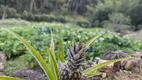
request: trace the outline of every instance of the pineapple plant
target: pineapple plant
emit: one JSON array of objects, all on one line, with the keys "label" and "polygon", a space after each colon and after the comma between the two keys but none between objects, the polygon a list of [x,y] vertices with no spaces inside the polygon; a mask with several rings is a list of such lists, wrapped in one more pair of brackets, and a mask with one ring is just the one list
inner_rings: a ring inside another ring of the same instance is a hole
[{"label": "pineapple plant", "polygon": [[80,42],[78,44],[74,42],[72,47],[68,50],[68,60],[66,64],[67,65],[62,66],[60,72],[60,80],[81,80],[82,75],[81,70],[82,63],[85,58],[85,55],[86,47],[84,43]]},{"label": "pineapple plant", "polygon": [[[6,29],[6,31],[7,31],[22,42],[29,51],[32,56],[34,57],[41,67],[45,73],[48,78],[48,80],[88,80],[89,78],[99,74],[101,73],[97,73],[97,70],[107,65],[120,61],[129,59],[131,58],[124,58],[120,59],[112,60],[102,63],[96,65],[89,68],[85,70],[82,70],[82,65],[83,61],[85,58],[85,52],[92,42],[95,42],[93,41],[101,36],[99,36],[95,37],[84,44],[85,43],[80,42],[78,43],[74,42],[72,47],[69,49],[68,50],[68,59],[65,65],[63,65],[60,67],[57,62],[58,61],[62,61],[60,62],[64,63],[64,55],[63,46],[62,49],[61,47],[62,43],[62,39],[60,42],[61,44],[59,44],[61,49],[59,51],[60,55],[59,54],[57,59],[54,52],[54,48],[53,35],[51,35],[52,39],[51,40],[51,44],[49,49],[48,49],[50,53],[48,63],[46,63],[46,62],[38,51],[35,50],[25,39],[21,37],[17,34],[11,31]],[[13,78],[5,76],[0,76],[1,79],[6,80],[8,79],[6,78],[12,78],[9,80],[20,80],[22,79]],[[60,37],[61,38],[61,35],[59,35]]]}]

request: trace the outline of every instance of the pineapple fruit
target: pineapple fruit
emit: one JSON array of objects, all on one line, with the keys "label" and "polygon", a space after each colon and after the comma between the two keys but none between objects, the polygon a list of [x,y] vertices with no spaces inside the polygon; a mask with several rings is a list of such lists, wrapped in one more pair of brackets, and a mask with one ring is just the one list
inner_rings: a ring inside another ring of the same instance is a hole
[{"label": "pineapple fruit", "polygon": [[81,67],[82,63],[85,58],[85,51],[87,50],[85,44],[81,43],[83,42],[75,43],[74,41],[73,46],[74,47],[71,47],[68,51],[68,59],[67,63],[63,66],[61,67],[60,74],[60,80],[82,80],[81,77],[82,79]]}]

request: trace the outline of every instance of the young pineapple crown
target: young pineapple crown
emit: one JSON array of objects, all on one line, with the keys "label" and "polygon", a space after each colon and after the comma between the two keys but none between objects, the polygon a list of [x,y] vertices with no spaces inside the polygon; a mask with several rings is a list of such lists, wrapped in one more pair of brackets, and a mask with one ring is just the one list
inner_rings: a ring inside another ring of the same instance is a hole
[{"label": "young pineapple crown", "polygon": [[85,59],[85,55],[86,47],[84,43],[80,42],[78,44],[74,42],[73,45],[74,46],[69,49],[68,50],[68,60],[67,64],[70,70],[75,70],[79,68],[82,64],[83,60]]},{"label": "young pineapple crown", "polygon": [[81,43],[83,42],[76,43],[74,42],[72,47],[68,49],[68,59],[67,64],[63,66],[60,72],[60,80],[81,80],[82,74],[81,75],[81,70],[80,66],[81,66],[83,61],[85,58],[85,51],[87,50],[85,44]]}]

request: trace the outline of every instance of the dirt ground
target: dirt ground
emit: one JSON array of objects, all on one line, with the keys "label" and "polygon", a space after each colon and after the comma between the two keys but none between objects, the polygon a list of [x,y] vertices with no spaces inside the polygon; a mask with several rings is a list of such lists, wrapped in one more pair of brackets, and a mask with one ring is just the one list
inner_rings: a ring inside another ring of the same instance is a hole
[{"label": "dirt ground", "polygon": [[142,30],[141,30],[137,32],[134,32],[124,35],[124,37],[130,37],[135,39],[139,41],[142,41]]}]

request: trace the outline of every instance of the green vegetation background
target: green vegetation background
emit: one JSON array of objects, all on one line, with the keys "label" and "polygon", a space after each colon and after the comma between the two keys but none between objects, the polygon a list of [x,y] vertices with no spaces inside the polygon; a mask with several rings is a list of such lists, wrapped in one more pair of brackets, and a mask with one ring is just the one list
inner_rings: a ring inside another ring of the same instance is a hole
[{"label": "green vegetation background", "polygon": [[142,0],[0,0],[0,18],[4,19],[7,18],[19,18],[31,21],[41,21],[52,22],[71,23],[76,24],[82,27],[104,27],[110,29],[114,29],[115,31],[126,30],[128,29],[133,30],[140,30],[138,29],[142,28],[142,15],[141,17],[142,11]]},{"label": "green vegetation background", "polygon": [[[120,35],[114,32],[127,33],[127,31],[137,31],[141,29],[142,27],[142,0],[0,0],[0,19],[2,19],[0,22],[0,51],[2,51],[6,54],[7,60],[12,60],[6,64],[6,74],[8,74],[14,71],[8,70],[11,69],[7,66],[14,66],[12,70],[16,70],[15,65],[18,62],[13,62],[13,60],[18,58],[23,58],[24,61],[28,63],[34,63],[34,58],[29,54],[25,53],[29,53],[23,45],[11,35],[4,31],[4,28],[7,28],[15,32],[21,36],[33,46],[36,50],[40,52],[42,56],[43,56],[46,60],[49,53],[47,49],[47,46],[49,46],[50,40],[50,29],[52,29],[54,34],[55,50],[56,52],[58,47],[59,42],[58,33],[59,33],[58,29],[60,28],[62,32],[63,36],[64,44],[65,47],[64,52],[66,53],[67,48],[71,46],[72,40],[81,41],[86,41],[92,38],[101,34],[105,34],[105,36],[101,36],[103,37],[97,39],[90,47],[87,52],[87,56],[86,60],[92,60],[96,57],[100,57],[101,56],[105,53],[109,51],[116,50],[120,50],[124,51],[128,53],[133,53],[137,51],[141,51],[142,49],[142,43],[132,39],[128,38],[124,38]],[[24,62],[16,66],[22,68],[23,66]],[[16,18],[14,19],[8,19],[10,18]],[[109,31],[112,30],[112,32]]]}]

